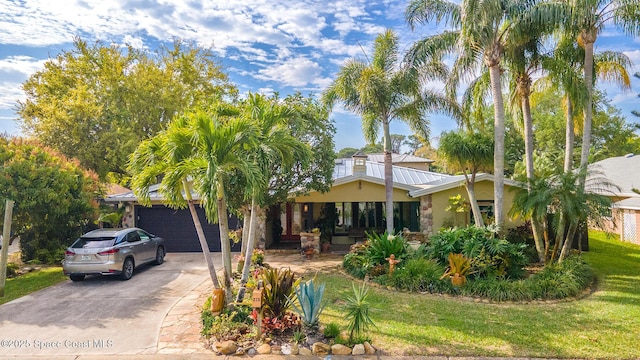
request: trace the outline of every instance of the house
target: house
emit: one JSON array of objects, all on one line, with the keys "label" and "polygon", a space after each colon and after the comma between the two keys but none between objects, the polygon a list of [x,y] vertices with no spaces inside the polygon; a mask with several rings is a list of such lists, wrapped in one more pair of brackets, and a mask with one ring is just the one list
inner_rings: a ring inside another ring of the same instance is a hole
[{"label": "house", "polygon": [[[370,155],[357,153],[350,159],[336,159],[332,189],[326,193],[314,192],[293,198],[290,202],[271,207],[267,227],[267,245],[273,242],[298,242],[303,231],[318,227],[324,231],[331,229],[331,243],[344,244],[353,243],[363,238],[365,231],[383,231],[386,227],[385,218],[385,204],[384,166],[382,162],[369,160]],[[471,223],[472,216],[469,211],[459,213],[445,210],[449,207],[450,198],[460,195],[466,199],[467,195],[463,176],[454,176],[418,169],[394,165],[392,171],[393,175],[394,225],[396,232],[405,229],[430,235],[434,234],[442,227],[454,225],[465,225]],[[493,216],[493,176],[489,174],[478,174],[475,187],[477,198],[482,212],[489,218]],[[516,182],[505,179],[505,207],[510,208],[514,195],[510,188],[518,186]],[[520,224],[521,220],[507,219],[506,227],[511,228]],[[330,224],[326,226],[327,218]]]},{"label": "house", "polygon": [[[335,244],[351,244],[363,239],[367,231],[383,232],[386,228],[386,212],[384,176],[384,163],[371,161],[368,155],[357,153],[352,158],[336,160],[333,175],[333,184],[330,191],[323,193],[313,191],[305,195],[293,197],[287,202],[269,208],[258,217],[262,219],[258,237],[268,247],[278,243],[300,244],[301,234],[314,228],[320,228],[328,240]],[[398,232],[404,229],[429,236],[446,226],[466,225],[473,221],[469,209],[461,212],[449,211],[451,197],[467,198],[463,175],[453,176],[420,169],[393,165],[394,228]],[[107,197],[106,202],[122,203],[126,210],[125,221],[127,226],[138,226],[164,238],[167,243],[167,251],[201,251],[189,211],[171,209],[164,206],[157,185],[150,187],[151,208],[139,204],[132,191]],[[476,178],[475,191],[483,216],[489,220],[493,215],[493,176],[489,174],[478,174]],[[197,207],[211,251],[220,251],[218,225],[207,223],[203,210]],[[514,194],[510,189],[519,185],[505,178],[505,208],[510,208]],[[505,227],[510,228],[521,224],[521,220],[507,219]],[[233,230],[239,226],[237,217],[231,216],[229,228]],[[233,249],[240,250],[237,244]]]},{"label": "house", "polygon": [[593,178],[599,176],[603,176],[610,182],[614,184],[618,188],[612,189],[604,194],[612,198],[613,203],[612,208],[612,215],[608,225],[604,230],[613,231],[619,233],[621,240],[630,242],[640,244],[640,194],[634,191],[640,189],[640,155],[629,154],[624,156],[614,157],[599,161],[589,165],[590,174],[587,176]]},{"label": "house", "polygon": [[[158,191],[159,185],[152,185],[149,190],[152,207],[147,207],[139,204],[136,195],[131,191],[110,195],[105,198],[106,203],[119,203],[126,208],[122,224],[127,227],[140,227],[164,239],[167,252],[200,252],[201,248],[189,209],[172,209],[164,205],[162,196]],[[212,224],[208,222],[201,207],[197,205],[196,210],[204,231],[209,247],[209,251],[220,252],[220,232],[217,224]],[[238,218],[232,214],[229,218],[229,229],[235,230],[238,226]],[[240,244],[234,244],[231,251],[240,251]],[[198,196],[193,194],[194,200],[198,200]]]}]

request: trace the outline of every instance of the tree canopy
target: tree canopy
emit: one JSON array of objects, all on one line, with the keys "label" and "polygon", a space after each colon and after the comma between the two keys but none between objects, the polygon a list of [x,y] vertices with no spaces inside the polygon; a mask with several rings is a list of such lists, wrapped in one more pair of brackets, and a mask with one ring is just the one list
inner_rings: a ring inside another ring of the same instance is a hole
[{"label": "tree canopy", "polygon": [[[20,243],[23,261],[36,260],[45,263],[59,263],[63,257],[64,248],[72,243],[97,217],[97,198],[100,194],[98,179],[95,173],[82,169],[77,161],[69,160],[63,155],[34,141],[28,141],[17,138],[10,140],[0,138],[0,198],[15,200],[12,223],[14,234],[20,236]],[[0,210],[4,211],[4,201],[1,202]]]},{"label": "tree canopy", "polygon": [[163,47],[154,53],[148,53],[129,47],[122,48],[114,44],[107,45],[99,41],[92,44],[77,38],[72,50],[63,52],[45,63],[44,69],[33,74],[22,86],[27,98],[17,103],[17,111],[26,133],[71,158],[77,158],[82,166],[94,170],[103,179],[112,172],[118,180],[125,172],[127,158],[139,142],[156,134],[177,114],[189,107],[202,105],[207,99],[235,93],[235,89],[231,86],[216,59],[208,49],[197,48],[194,44],[175,41],[172,47]]}]

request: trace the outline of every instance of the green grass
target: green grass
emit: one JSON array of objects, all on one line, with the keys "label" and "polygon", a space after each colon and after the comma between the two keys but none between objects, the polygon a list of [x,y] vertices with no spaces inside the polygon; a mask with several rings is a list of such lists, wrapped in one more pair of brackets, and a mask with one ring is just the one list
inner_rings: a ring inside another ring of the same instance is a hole
[{"label": "green grass", "polygon": [[16,299],[42,289],[56,284],[66,279],[60,267],[50,267],[48,268],[43,268],[37,271],[31,272],[15,278],[8,279],[6,280],[4,297],[0,297],[0,305]]},{"label": "green grass", "polygon": [[[378,328],[370,333],[374,345],[390,355],[510,356],[519,357],[533,357],[635,359],[640,356],[640,345],[638,334],[640,327],[640,246],[621,242],[614,238],[607,238],[604,233],[590,232],[590,252],[583,255],[599,278],[594,294],[576,301],[536,304],[500,304],[478,303],[447,297],[396,292],[377,288],[371,288],[369,299],[372,305],[372,317]],[[351,292],[351,285],[339,274],[322,274],[318,280],[326,282],[326,296],[329,302],[321,318],[321,324],[336,322],[344,328],[346,324],[344,317],[344,300]]]}]

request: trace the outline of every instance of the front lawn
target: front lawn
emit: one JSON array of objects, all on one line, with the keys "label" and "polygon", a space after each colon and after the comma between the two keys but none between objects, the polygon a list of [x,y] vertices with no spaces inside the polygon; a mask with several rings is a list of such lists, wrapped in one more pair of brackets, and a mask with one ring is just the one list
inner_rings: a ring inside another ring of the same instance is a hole
[{"label": "front lawn", "polygon": [[[369,299],[375,310],[371,316],[378,328],[370,334],[374,345],[391,355],[408,355],[495,356],[628,359],[640,357],[640,344],[637,339],[640,326],[640,246],[623,243],[614,238],[608,239],[604,233],[590,232],[590,252],[583,254],[584,258],[593,268],[598,278],[595,292],[582,300],[565,302],[550,302],[542,304],[490,304],[467,301],[452,297],[406,293],[372,288]],[[327,283],[326,295],[329,302],[321,318],[323,325],[333,321],[345,327],[343,304],[345,299],[352,291],[351,284],[345,281],[343,274],[319,274],[319,280]]]},{"label": "front lawn", "polygon": [[19,276],[15,278],[7,279],[5,286],[5,296],[0,298],[0,305],[42,289],[56,284],[63,281],[68,278],[63,273],[61,267],[48,267]]}]

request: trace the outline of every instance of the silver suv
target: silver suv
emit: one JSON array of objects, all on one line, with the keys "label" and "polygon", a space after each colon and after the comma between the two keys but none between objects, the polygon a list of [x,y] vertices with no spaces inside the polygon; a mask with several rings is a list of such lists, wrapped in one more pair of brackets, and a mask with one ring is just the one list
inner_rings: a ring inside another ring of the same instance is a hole
[{"label": "silver suv", "polygon": [[111,275],[118,274],[124,280],[129,280],[133,275],[134,269],[146,263],[153,262],[158,265],[163,264],[165,253],[164,240],[139,228],[129,228],[125,229],[100,229],[89,232],[79,238],[66,250],[63,265],[63,271],[73,281],[82,281],[86,275],[92,274]]}]

